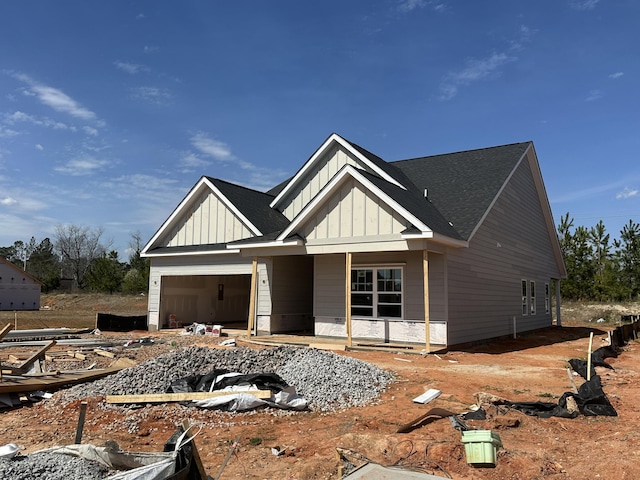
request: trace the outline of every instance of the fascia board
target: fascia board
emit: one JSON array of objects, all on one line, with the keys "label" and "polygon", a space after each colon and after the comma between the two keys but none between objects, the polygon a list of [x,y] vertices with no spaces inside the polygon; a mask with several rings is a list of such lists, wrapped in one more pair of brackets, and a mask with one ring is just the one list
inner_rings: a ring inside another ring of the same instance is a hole
[{"label": "fascia board", "polygon": [[550,239],[556,260],[558,264],[561,278],[567,278],[567,273],[556,229],[556,225],[553,216],[541,171],[533,143],[532,142],[526,152],[532,153],[528,157],[531,170],[532,171],[536,188],[549,234]]},{"label": "fascia board", "polygon": [[270,204],[270,208],[274,208],[291,190],[299,181],[313,166],[316,162],[326,151],[330,149],[333,143],[337,143],[352,154],[378,174],[382,178],[406,190],[407,189],[395,179],[382,170],[359,152],[348,142],[343,138],[337,134],[333,133],[327,139],[316,151]]},{"label": "fascia board", "polygon": [[430,228],[376,186],[362,175],[357,168],[350,165],[345,165],[305,207],[301,211],[292,221],[286,229],[278,236],[277,240],[283,240],[294,231],[317,210],[327,197],[331,195],[348,175],[353,178],[371,191],[404,218],[423,232],[431,232]]},{"label": "fascia board", "polygon": [[468,248],[469,244],[467,241],[463,240],[456,239],[449,237],[433,232],[427,232],[423,233],[415,233],[403,234],[402,237],[405,240],[421,240],[425,239],[449,246],[456,247]]},{"label": "fascia board", "polygon": [[224,205],[228,208],[244,222],[254,235],[261,236],[262,234],[219,190],[210,180],[203,176],[192,188],[184,198],[173,211],[141,251],[141,255],[146,253],[174,222],[184,211],[196,195],[200,194],[205,185],[224,203]]},{"label": "fascia board", "polygon": [[160,257],[168,257],[189,256],[216,255],[235,253],[234,254],[240,253],[240,249],[228,249],[224,250],[212,250],[208,251],[188,252],[179,252],[157,253],[141,253],[141,257],[149,258]]},{"label": "fascia board", "polygon": [[[287,241],[278,240],[269,242],[245,243],[239,246],[240,249],[242,250],[246,249],[265,248],[282,247],[299,246],[304,245],[303,241],[299,239]],[[234,248],[235,250],[238,246],[234,245],[233,247],[227,246],[228,249]]]}]

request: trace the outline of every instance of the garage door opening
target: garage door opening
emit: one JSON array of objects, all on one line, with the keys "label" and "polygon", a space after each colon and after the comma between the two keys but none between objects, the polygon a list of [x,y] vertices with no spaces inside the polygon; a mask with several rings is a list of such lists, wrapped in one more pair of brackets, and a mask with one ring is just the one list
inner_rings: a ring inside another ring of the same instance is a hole
[{"label": "garage door opening", "polygon": [[251,275],[188,275],[184,276],[163,276],[161,283],[161,301],[160,310],[161,328],[171,328],[171,320],[175,320],[176,326],[185,326],[194,323],[201,323],[211,325],[221,325],[226,328],[246,329],[247,325],[250,291]]}]

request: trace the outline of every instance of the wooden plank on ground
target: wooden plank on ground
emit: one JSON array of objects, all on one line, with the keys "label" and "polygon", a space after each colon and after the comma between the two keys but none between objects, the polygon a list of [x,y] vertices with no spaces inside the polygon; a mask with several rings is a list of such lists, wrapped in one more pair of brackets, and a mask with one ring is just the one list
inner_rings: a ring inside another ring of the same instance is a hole
[{"label": "wooden plank on ground", "polygon": [[308,348],[313,348],[317,349],[326,350],[345,351],[346,349],[346,345],[342,344],[322,343],[310,343]]},{"label": "wooden plank on ground", "polygon": [[87,382],[115,373],[126,367],[117,365],[118,361],[114,365],[108,368],[75,373],[60,373],[56,375],[39,376],[35,377],[16,376],[10,377],[4,376],[3,380],[0,384],[0,394],[7,393],[21,393],[39,390],[47,391],[59,388],[64,386]]},{"label": "wooden plank on ground", "polygon": [[29,370],[33,363],[44,358],[47,351],[51,348],[56,345],[56,341],[52,340],[46,345],[45,345],[30,357],[20,364],[15,370],[19,372],[23,373]]},{"label": "wooden plank on ground", "polygon": [[249,390],[247,391],[229,391],[197,392],[175,393],[146,394],[136,395],[106,395],[106,402],[114,404],[145,403],[165,403],[187,401],[199,400],[240,393],[246,393],[263,399],[270,398],[272,394],[270,390]]},{"label": "wooden plank on ground", "polygon": [[105,350],[99,349],[94,349],[94,352],[99,355],[110,358],[115,358],[115,354],[111,352]]},{"label": "wooden plank on ground", "polygon": [[0,340],[2,340],[2,338],[6,336],[13,327],[13,325],[11,324],[6,324],[0,331]]}]

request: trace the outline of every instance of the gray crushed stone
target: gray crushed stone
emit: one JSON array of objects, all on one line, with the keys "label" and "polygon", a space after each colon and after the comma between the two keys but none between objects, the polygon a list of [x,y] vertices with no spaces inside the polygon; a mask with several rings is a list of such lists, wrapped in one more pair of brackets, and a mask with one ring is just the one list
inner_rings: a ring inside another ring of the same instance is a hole
[{"label": "gray crushed stone", "polygon": [[107,477],[110,473],[107,468],[95,462],[64,454],[39,452],[26,455],[19,455],[11,459],[0,459],[0,479],[7,480],[76,480],[99,479]]},{"label": "gray crushed stone", "polygon": [[308,401],[311,410],[334,411],[356,406],[364,406],[376,400],[388,384],[393,381],[393,375],[372,364],[353,358],[322,350],[291,346],[283,346],[259,350],[242,347],[225,349],[214,349],[193,346],[165,354],[96,381],[78,385],[55,394],[52,400],[66,404],[85,398],[109,395],[126,395],[164,393],[173,381],[187,376],[208,373],[215,369],[226,369],[244,374],[261,373],[276,373]]}]

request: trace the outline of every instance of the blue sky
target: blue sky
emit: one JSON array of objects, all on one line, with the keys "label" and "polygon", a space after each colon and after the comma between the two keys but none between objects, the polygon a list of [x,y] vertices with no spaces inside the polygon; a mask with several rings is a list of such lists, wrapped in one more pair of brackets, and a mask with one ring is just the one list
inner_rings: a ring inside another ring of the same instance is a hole
[{"label": "blue sky", "polygon": [[640,221],[640,111],[639,2],[632,0],[459,1],[454,0],[250,1],[40,1],[0,2],[0,246],[51,236],[57,223],[102,227],[124,257],[131,233],[139,231],[146,242],[202,174],[265,191],[294,173],[329,135],[336,132],[388,161],[531,140],[535,145],[556,223],[568,211],[578,225],[593,226],[601,219],[614,238],[629,220]]}]

